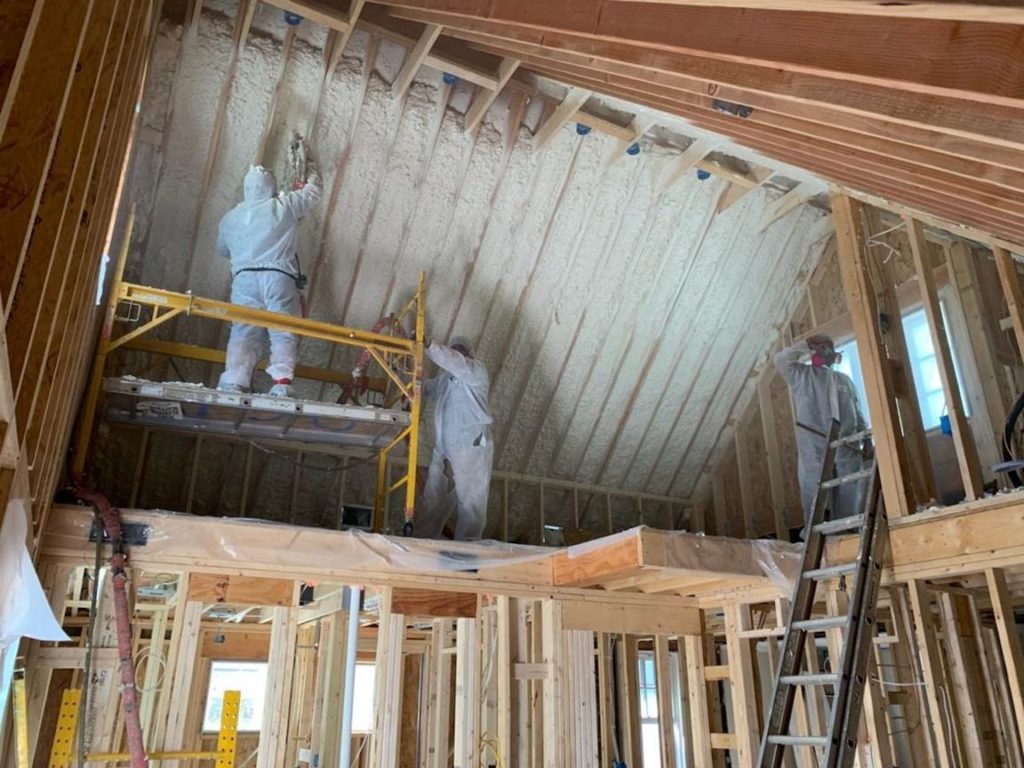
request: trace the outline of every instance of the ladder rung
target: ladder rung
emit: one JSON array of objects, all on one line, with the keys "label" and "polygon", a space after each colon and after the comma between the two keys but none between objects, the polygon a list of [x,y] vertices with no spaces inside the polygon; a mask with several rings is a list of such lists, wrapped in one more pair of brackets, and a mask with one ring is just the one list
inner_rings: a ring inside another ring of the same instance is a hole
[{"label": "ladder rung", "polygon": [[874,472],[874,468],[870,468],[839,477],[824,481],[821,485],[821,489],[829,489],[844,484],[870,477]]},{"label": "ladder rung", "polygon": [[787,685],[819,686],[828,685],[835,685],[838,681],[838,674],[822,673],[820,674],[785,675],[780,678],[780,682]]},{"label": "ladder rung", "polygon": [[857,569],[858,565],[857,561],[810,570],[803,572],[803,579],[823,580],[853,573]]},{"label": "ladder rung", "polygon": [[859,442],[872,436],[872,429],[868,429],[863,431],[839,438],[831,443],[831,447],[837,448],[852,443]]},{"label": "ladder rung", "polygon": [[847,617],[843,615],[831,616],[794,621],[792,628],[805,631],[814,632],[842,627],[846,623]]},{"label": "ladder rung", "polygon": [[865,521],[865,515],[862,513],[820,523],[814,526],[814,530],[823,535],[829,535],[840,532],[850,530],[861,528]]},{"label": "ladder rung", "polygon": [[829,741],[828,737],[818,736],[803,736],[781,735],[769,735],[768,738],[769,743],[787,746],[819,746],[823,747],[828,745]]}]

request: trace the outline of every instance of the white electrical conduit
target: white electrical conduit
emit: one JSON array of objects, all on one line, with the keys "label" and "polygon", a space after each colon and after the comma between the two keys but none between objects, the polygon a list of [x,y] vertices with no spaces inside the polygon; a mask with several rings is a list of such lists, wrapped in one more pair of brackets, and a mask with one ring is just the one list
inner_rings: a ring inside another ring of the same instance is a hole
[{"label": "white electrical conduit", "polygon": [[359,619],[359,608],[361,597],[361,587],[349,587],[349,615],[348,634],[347,638],[343,697],[342,722],[339,768],[350,768],[352,733],[352,725],[355,679],[355,671],[357,654]]}]

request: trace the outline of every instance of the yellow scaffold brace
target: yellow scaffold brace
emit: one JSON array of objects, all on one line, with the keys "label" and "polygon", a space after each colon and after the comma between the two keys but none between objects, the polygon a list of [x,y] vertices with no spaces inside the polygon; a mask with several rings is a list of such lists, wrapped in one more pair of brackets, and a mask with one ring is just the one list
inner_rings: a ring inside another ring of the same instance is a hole
[{"label": "yellow scaffold brace", "polygon": [[[246,307],[204,297],[126,282],[123,275],[136,214],[133,206],[115,268],[110,295],[85,397],[73,454],[72,471],[75,477],[83,477],[94,431],[108,356],[120,349],[145,348],[143,336],[173,319],[181,317],[200,317],[231,323],[241,323],[366,350],[381,367],[398,394],[397,400],[404,398],[409,402],[411,425],[378,455],[378,482],[375,499],[374,529],[381,530],[389,497],[404,488],[405,534],[411,533],[414,514],[421,405],[425,326],[425,274],[419,273],[416,293],[403,307],[398,315],[399,321],[413,315],[416,329],[409,339]],[[216,351],[172,342],[150,342],[152,350],[175,357],[212,360],[221,358]],[[388,454],[403,441],[408,443],[408,461],[403,478],[391,484],[387,483]],[[120,334],[113,332],[116,325],[130,322],[134,327]],[[143,311],[148,309],[148,319],[143,319]],[[119,316],[119,308],[127,310]]]},{"label": "yellow scaffold brace", "polygon": [[[224,696],[216,751],[159,751],[147,752],[147,760],[215,760],[215,768],[234,768],[236,759],[238,722],[241,696],[240,691],[226,691]],[[76,763],[74,757],[82,689],[67,689],[63,694],[48,768],[71,768]],[[84,762],[91,764],[112,764],[130,761],[130,753],[105,753],[91,753],[86,755]]]}]

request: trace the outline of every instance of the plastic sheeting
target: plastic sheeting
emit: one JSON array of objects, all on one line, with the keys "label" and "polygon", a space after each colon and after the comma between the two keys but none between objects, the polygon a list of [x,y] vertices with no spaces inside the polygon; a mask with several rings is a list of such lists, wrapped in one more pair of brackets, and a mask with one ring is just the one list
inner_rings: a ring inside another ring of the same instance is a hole
[{"label": "plastic sheeting", "polygon": [[28,530],[27,505],[22,498],[11,499],[8,504],[0,533],[0,649],[16,643],[24,636],[45,641],[69,641],[60,626],[43,591],[26,545]]},{"label": "plastic sheeting", "polygon": [[781,590],[787,593],[791,591],[800,572],[802,556],[802,545],[766,539],[752,540],[713,536],[638,526],[609,536],[572,546],[567,550],[568,558],[576,558],[614,544],[622,540],[639,536],[653,536],[663,544],[657,548],[657,563],[647,563],[662,568],[740,576],[765,577]]},{"label": "plastic sheeting", "polygon": [[[550,548],[516,545],[493,541],[467,542],[436,541],[368,533],[357,529],[342,531],[303,527],[254,519],[202,517],[164,511],[142,512],[121,510],[124,522],[145,524],[148,529],[148,541],[144,546],[130,547],[140,560],[160,560],[164,555],[172,562],[186,556],[197,563],[215,563],[227,560],[295,570],[308,563],[313,570],[379,570],[386,568],[409,571],[466,571],[524,565],[548,560],[554,551]],[[54,513],[60,531],[54,538],[52,526],[47,538],[48,544],[80,544],[87,541],[92,523],[91,515],[69,508],[55,508]]]}]

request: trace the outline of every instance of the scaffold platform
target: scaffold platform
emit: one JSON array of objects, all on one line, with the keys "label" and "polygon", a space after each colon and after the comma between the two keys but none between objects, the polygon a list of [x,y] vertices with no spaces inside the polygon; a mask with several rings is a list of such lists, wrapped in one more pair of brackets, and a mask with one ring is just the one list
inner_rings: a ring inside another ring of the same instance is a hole
[{"label": "scaffold platform", "polygon": [[127,423],[154,428],[171,428],[260,439],[279,439],[369,449],[383,448],[393,441],[411,422],[410,413],[404,410],[365,406],[345,405],[254,393],[250,394],[230,393],[185,382],[162,383],[126,376],[104,378],[103,390],[106,395],[106,419],[113,423]]}]

